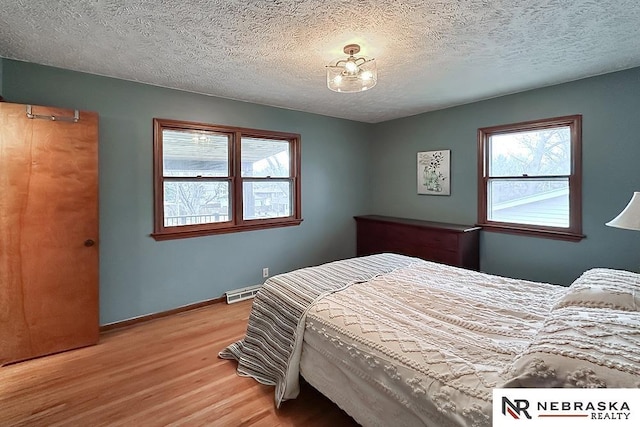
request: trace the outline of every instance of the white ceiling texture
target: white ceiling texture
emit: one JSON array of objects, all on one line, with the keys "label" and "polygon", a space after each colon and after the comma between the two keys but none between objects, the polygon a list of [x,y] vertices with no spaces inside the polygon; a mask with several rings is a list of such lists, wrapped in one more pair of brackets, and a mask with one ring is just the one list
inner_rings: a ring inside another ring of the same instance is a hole
[{"label": "white ceiling texture", "polygon": [[[0,0],[0,56],[9,58],[233,99],[373,123],[633,67],[640,66],[640,0],[298,0]],[[362,45],[361,54],[377,58],[379,83],[372,90],[354,94],[334,93],[326,88],[325,66],[333,59],[344,56],[341,49],[350,42]]]}]

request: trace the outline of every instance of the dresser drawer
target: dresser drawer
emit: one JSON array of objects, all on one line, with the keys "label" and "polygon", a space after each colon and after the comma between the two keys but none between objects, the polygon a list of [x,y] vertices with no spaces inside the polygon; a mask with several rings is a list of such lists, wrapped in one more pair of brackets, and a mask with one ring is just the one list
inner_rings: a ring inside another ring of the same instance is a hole
[{"label": "dresser drawer", "polygon": [[355,218],[357,222],[357,252],[359,256],[385,252],[390,252],[417,257],[428,260],[478,270],[479,266],[479,228],[474,227],[399,218],[376,216],[359,216]]}]

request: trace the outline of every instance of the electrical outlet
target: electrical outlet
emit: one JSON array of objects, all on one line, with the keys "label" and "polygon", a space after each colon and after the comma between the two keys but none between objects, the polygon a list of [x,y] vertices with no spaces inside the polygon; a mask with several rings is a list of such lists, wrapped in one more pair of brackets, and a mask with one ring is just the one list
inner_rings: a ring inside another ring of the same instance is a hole
[{"label": "electrical outlet", "polygon": [[266,267],[262,269],[262,277],[264,278],[268,278],[269,276],[269,269],[270,268]]}]

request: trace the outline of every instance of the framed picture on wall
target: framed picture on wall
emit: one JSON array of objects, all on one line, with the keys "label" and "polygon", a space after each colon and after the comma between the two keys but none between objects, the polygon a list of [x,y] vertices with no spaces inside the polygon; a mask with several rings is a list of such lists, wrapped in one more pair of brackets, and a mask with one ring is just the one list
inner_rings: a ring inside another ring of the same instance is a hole
[{"label": "framed picture on wall", "polygon": [[426,151],[417,153],[417,190],[418,194],[433,195],[450,195],[451,184],[450,173],[450,150],[439,150],[435,151]]}]

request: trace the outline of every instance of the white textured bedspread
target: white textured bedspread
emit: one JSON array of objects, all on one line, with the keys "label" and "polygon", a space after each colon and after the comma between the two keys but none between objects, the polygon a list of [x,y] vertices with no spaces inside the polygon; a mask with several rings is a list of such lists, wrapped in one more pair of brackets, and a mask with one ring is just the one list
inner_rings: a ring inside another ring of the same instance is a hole
[{"label": "white textured bedspread", "polygon": [[305,268],[272,277],[266,281],[256,296],[249,319],[245,339],[232,344],[219,353],[219,357],[238,360],[238,374],[251,377],[264,384],[276,386],[275,400],[278,407],[284,400],[295,398],[299,391],[299,363],[306,312],[313,302],[326,295],[349,286],[354,283],[366,281],[384,273],[390,272],[397,268],[410,265],[420,260],[395,254],[387,253],[337,261],[313,267]]},{"label": "white textured bedspread", "polygon": [[[557,300],[567,289],[559,286],[499,277],[420,260],[409,268],[402,268],[327,296],[314,304],[307,314],[306,327],[311,336],[324,336],[324,344],[312,339],[304,342],[348,372],[398,403],[402,410],[388,411],[383,398],[378,402],[367,402],[367,408],[344,408],[365,425],[413,425],[419,419],[421,424],[435,426],[490,426],[492,388],[502,385],[509,377],[508,369],[513,361],[532,341]],[[349,405],[342,396],[331,396],[331,390],[322,390],[341,405]],[[370,395],[364,390],[357,395]],[[358,413],[367,418],[358,419]]]}]

